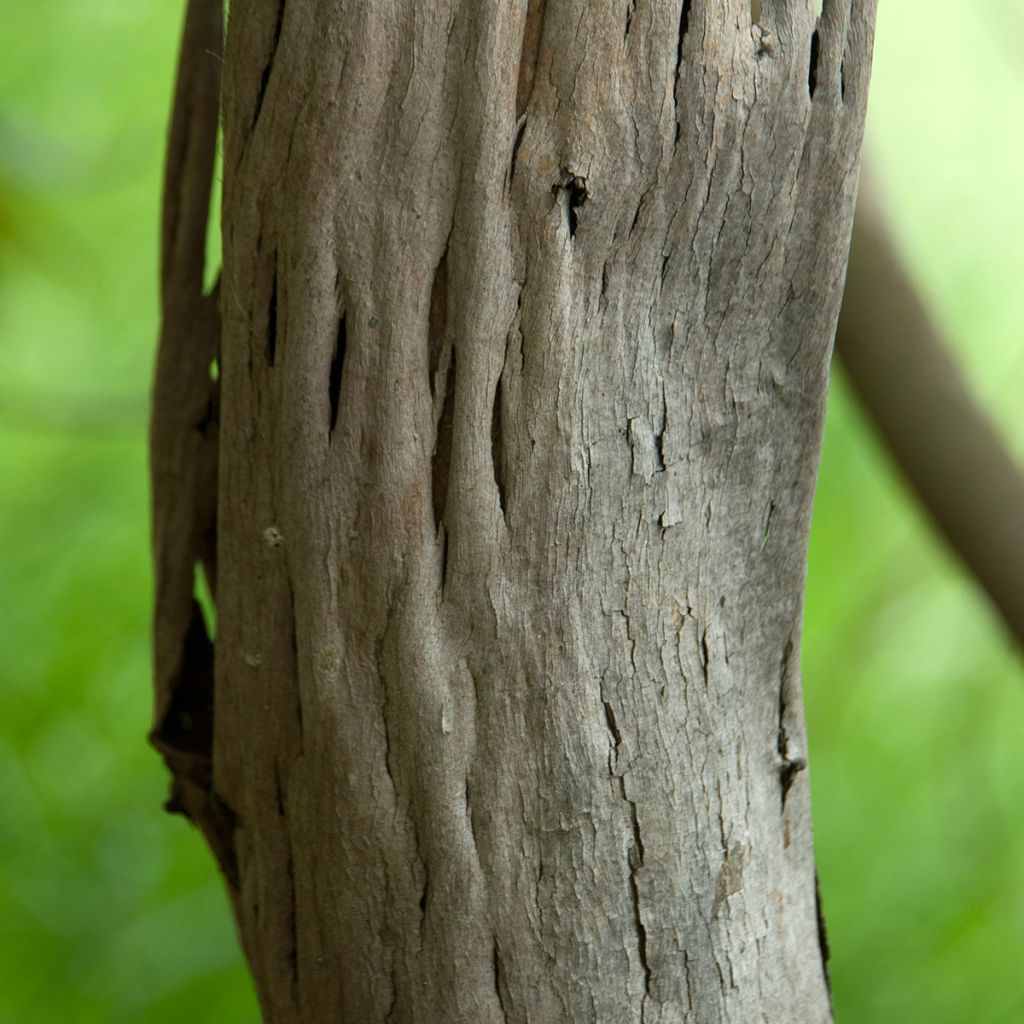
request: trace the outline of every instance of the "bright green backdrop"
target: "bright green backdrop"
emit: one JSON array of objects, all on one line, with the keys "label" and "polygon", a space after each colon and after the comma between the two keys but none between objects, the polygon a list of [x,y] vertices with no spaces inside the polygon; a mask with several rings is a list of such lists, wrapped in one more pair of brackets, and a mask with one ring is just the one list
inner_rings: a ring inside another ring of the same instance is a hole
[{"label": "bright green backdrop", "polygon": [[[144,444],[146,394],[156,330],[156,231],[161,152],[180,10],[166,0],[5,0],[5,55],[0,65],[0,1022],[92,1024],[256,1021],[256,1009],[212,863],[185,823],[160,813],[166,776],[143,740],[149,721],[148,661],[149,575]],[[1024,1014],[1024,670],[982,601],[931,535],[838,380],[833,393],[812,543],[805,656],[818,852],[833,954],[832,969],[839,1024],[1016,1024]],[[1024,7],[1022,0],[882,0],[868,150],[902,247],[978,392],[1019,454],[1024,455],[1024,199],[1021,195]]]}]

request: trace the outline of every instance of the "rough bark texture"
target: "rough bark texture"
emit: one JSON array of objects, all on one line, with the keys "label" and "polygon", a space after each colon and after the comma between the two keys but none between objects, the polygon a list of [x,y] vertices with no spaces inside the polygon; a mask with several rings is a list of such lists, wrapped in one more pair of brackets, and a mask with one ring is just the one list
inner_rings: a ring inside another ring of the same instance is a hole
[{"label": "rough bark texture", "polygon": [[[817,26],[810,0],[767,0],[753,27],[749,0],[574,0],[317,2],[232,0],[224,70],[224,189],[214,716],[197,798],[187,809],[218,847],[268,1022],[756,1022],[813,1024],[831,1019],[816,903],[798,663],[805,548],[833,335],[852,219],[874,20],[874,0],[828,0]],[[175,751],[169,729],[193,649],[207,650],[192,609],[194,462],[172,463],[185,487],[157,489],[159,742]],[[196,433],[180,412],[201,383],[179,336],[166,329],[158,379],[154,464]]]}]

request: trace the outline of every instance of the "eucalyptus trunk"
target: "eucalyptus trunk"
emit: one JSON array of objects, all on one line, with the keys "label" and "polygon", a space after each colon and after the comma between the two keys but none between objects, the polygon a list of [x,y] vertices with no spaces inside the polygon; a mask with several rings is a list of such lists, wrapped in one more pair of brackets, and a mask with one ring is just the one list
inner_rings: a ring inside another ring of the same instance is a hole
[{"label": "eucalyptus trunk", "polygon": [[[153,417],[154,524],[157,567],[157,742],[175,774],[172,803],[202,827],[222,866],[267,1022],[517,1022],[812,1024],[832,1019],[816,898],[798,656],[806,547],[828,376],[853,213],[874,25],[874,0],[827,0],[817,22],[810,0],[766,0],[753,25],[750,0],[232,1],[223,64],[223,270],[218,288],[202,295],[203,247],[217,113],[219,2],[192,0],[184,40],[166,195],[163,330]],[[204,571],[216,596],[215,643],[193,597],[194,572]]]}]

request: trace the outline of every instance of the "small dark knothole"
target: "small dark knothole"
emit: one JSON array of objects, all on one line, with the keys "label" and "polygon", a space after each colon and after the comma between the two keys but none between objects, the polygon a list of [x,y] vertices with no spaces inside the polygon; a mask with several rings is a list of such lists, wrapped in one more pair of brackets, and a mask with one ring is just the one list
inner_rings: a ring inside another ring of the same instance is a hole
[{"label": "small dark knothole", "polygon": [[329,373],[329,434],[333,434],[338,422],[340,394],[347,343],[346,317],[343,313],[339,321],[337,335]]},{"label": "small dark knothole", "polygon": [[845,103],[846,91],[846,83],[845,60],[841,62],[840,71],[841,99]]},{"label": "small dark knothole", "polygon": [[809,69],[809,78],[808,80],[810,97],[813,99],[817,85],[818,66],[820,47],[820,35],[818,30],[815,30],[812,36]]},{"label": "small dark knothole", "polygon": [[278,323],[278,282],[275,268],[268,310],[267,343],[267,360],[270,367],[275,366],[276,358]]},{"label": "small dark knothole", "polygon": [[578,227],[578,218],[577,211],[583,207],[589,197],[586,180],[567,171],[563,171],[561,180],[552,187],[552,193],[563,208],[567,219],[570,238],[574,238]]},{"label": "small dark knothole", "polygon": [[628,0],[624,32],[624,39],[629,37],[631,24],[636,8],[636,0]]},{"label": "small dark knothole", "polygon": [[443,405],[437,428],[437,435],[432,457],[432,495],[435,524],[435,529],[440,528],[444,515],[447,494],[453,436],[453,423],[456,374],[456,356],[453,348],[451,354],[446,379]]},{"label": "small dark knothole", "polygon": [[504,517],[507,511],[506,494],[506,486],[504,472],[502,440],[503,417],[502,404],[502,387],[500,377],[496,386],[492,412],[491,437],[492,461],[494,477],[497,490],[500,508]]}]

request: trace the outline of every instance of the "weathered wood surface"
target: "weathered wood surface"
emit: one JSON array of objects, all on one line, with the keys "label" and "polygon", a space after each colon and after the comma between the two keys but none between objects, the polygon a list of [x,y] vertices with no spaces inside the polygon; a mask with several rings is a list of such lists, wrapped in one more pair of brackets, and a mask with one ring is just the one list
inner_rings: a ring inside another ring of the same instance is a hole
[{"label": "weathered wood surface", "polygon": [[[656,1022],[810,1024],[831,1019],[819,939],[798,662],[806,541],[833,338],[852,219],[874,23],[874,0],[827,0],[817,29],[810,0],[767,0],[753,27],[749,0],[587,0],[283,2],[232,0],[224,68],[224,183],[214,715],[208,800],[190,811],[219,844],[266,1019],[275,1022]],[[185,565],[160,565],[160,595],[189,608],[194,545],[176,545]],[[157,551],[189,508],[165,489],[156,495]],[[183,655],[158,647],[164,717]]]}]

